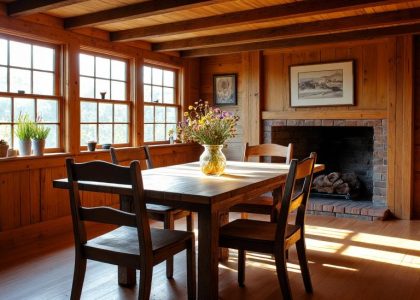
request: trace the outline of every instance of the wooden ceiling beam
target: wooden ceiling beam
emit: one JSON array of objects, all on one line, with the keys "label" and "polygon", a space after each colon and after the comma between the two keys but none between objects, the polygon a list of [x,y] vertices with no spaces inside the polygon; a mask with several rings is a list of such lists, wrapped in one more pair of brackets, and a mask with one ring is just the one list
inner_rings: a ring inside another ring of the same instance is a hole
[{"label": "wooden ceiling beam", "polygon": [[420,33],[420,24],[411,24],[392,27],[371,29],[347,32],[295,38],[260,42],[234,45],[222,47],[215,47],[181,51],[181,57],[200,57],[235,53],[260,50],[288,48],[314,45],[335,43],[346,42],[356,40],[363,40],[393,36],[399,35]]},{"label": "wooden ceiling beam", "polygon": [[406,1],[398,0],[332,0],[326,1],[310,0],[291,3],[260,8],[201,18],[158,25],[130,29],[118,31],[111,33],[111,41],[124,41],[154,37],[159,36],[166,36],[225,27],[229,25],[237,25],[246,24],[252,22],[266,22],[271,20],[314,16],[324,13],[329,13],[354,9],[359,9],[395,3],[400,3]]},{"label": "wooden ceiling beam", "polygon": [[221,3],[234,0],[176,0],[178,1],[170,0],[152,0],[144,2],[131,4],[126,6],[119,7],[83,15],[64,19],[64,27],[68,29],[90,26],[100,25],[100,24],[117,22],[129,20],[137,18],[147,17],[182,10],[219,3]]},{"label": "wooden ceiling beam", "polygon": [[21,0],[16,0],[18,1],[11,2],[7,4],[7,12],[9,16],[20,16],[37,13],[74,4],[81,2],[88,1],[86,0],[39,0],[35,1]]},{"label": "wooden ceiling beam", "polygon": [[231,45],[242,43],[283,39],[332,33],[381,27],[384,26],[394,26],[406,24],[411,24],[420,22],[420,8],[415,9],[396,11],[374,14],[364,15],[304,23],[283,26],[231,33],[220,35],[199,37],[181,40],[177,40],[152,44],[152,50],[157,51],[176,51],[218,46]]}]

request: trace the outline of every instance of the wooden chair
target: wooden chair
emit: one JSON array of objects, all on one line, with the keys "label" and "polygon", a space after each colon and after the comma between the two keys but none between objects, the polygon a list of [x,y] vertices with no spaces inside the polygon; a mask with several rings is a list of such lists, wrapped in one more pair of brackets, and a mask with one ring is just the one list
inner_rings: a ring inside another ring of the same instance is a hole
[{"label": "wooden chair", "polygon": [[[66,162],[68,178],[70,186],[69,191],[76,251],[74,275],[71,295],[71,299],[80,299],[86,268],[87,259],[133,268],[140,269],[139,290],[138,299],[149,299],[153,272],[153,266],[163,261],[181,251],[186,250],[187,258],[187,271],[188,299],[195,299],[196,295],[195,270],[195,238],[192,232],[158,229],[150,228],[146,210],[140,165],[138,161],[132,162],[129,167],[119,166],[101,161],[94,161],[76,164],[70,157]],[[79,181],[92,181],[105,183],[124,184],[132,185],[132,194],[127,196],[132,197],[134,209],[134,214],[105,206],[89,208],[81,206]],[[85,225],[85,221],[90,221],[117,225],[121,227],[87,241]]]},{"label": "wooden chair", "polygon": [[[262,157],[274,157],[278,159],[278,162],[283,162],[289,165],[293,155],[293,144],[291,143],[287,146],[280,145],[276,144],[263,144],[252,146],[251,147],[247,142],[244,147],[243,161],[249,161],[253,157],[257,157],[261,160]],[[245,219],[248,217],[248,213],[265,214],[270,215],[270,220],[275,222],[275,216],[273,212],[273,207],[277,204],[273,202],[273,195],[265,194],[246,202],[238,204],[230,208],[230,212],[241,212],[241,218]]]},{"label": "wooden chair", "polygon": [[[165,229],[174,229],[174,221],[186,217],[188,231],[193,231],[194,227],[193,212],[177,209],[169,206],[150,204],[146,204],[147,213],[150,219],[163,222]],[[119,164],[126,165],[134,160],[139,160],[142,165],[143,169],[148,168],[148,169],[153,168],[151,157],[148,146],[142,146],[140,147],[110,148],[111,157],[113,164]],[[167,278],[173,278],[173,259],[171,256],[166,262],[166,274]]]},{"label": "wooden chair", "polygon": [[[287,272],[286,259],[286,252],[294,243],[296,245],[298,257],[305,288],[308,293],[312,293],[312,286],[307,262],[304,235],[305,211],[308,197],[312,180],[314,164],[316,160],[316,153],[311,153],[310,157],[305,159],[298,163],[297,159],[292,160],[284,191],[283,197],[278,212],[278,217],[276,222],[270,222],[246,219],[238,219],[221,227],[220,231],[219,246],[221,247],[238,249],[238,282],[240,286],[244,286],[245,274],[245,250],[266,253],[274,255],[278,279],[283,297],[283,299],[292,299]],[[289,224],[288,219],[290,213],[297,210],[297,214],[294,223]],[[300,191],[294,191],[296,180],[303,180],[303,185]]]}]

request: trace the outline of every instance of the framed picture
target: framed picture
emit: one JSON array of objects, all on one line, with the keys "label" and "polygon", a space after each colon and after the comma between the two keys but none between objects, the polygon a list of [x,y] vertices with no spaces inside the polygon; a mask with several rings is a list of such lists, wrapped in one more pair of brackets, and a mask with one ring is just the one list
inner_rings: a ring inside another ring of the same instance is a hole
[{"label": "framed picture", "polygon": [[290,68],[290,99],[292,107],[313,106],[354,105],[353,70],[353,61],[340,62],[319,64],[292,66]]},{"label": "framed picture", "polygon": [[237,105],[237,74],[221,74],[219,75],[213,75],[213,89],[214,101],[215,105]]}]

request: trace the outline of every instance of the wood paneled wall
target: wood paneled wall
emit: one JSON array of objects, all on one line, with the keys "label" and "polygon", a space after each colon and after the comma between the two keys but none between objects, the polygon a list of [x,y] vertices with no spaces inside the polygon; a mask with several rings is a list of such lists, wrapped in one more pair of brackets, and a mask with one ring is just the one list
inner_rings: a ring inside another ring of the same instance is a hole
[{"label": "wood paneled wall", "polygon": [[[67,177],[65,167],[65,158],[72,155],[52,155],[44,158],[29,159],[21,158],[1,162],[0,175],[0,241],[11,237],[14,229],[53,220],[70,215],[70,210],[67,191],[53,188],[52,180]],[[154,165],[158,167],[194,161],[197,161],[201,151],[201,146],[192,144],[177,144],[169,145],[149,146]],[[118,198],[108,195],[100,195],[84,191],[82,202],[87,206],[106,205],[118,205]],[[93,160],[101,160],[110,161],[109,151],[101,150],[94,152],[84,152],[74,157],[77,162]],[[27,231],[36,230],[35,226],[32,230],[28,227]]]},{"label": "wood paneled wall", "polygon": [[[242,134],[236,140],[255,144],[262,141],[261,134],[262,124],[253,122],[257,119],[386,119],[388,124],[388,188],[387,193],[388,205],[397,217],[409,219],[413,211],[413,207],[420,206],[420,199],[413,201],[413,133],[412,66],[413,60],[411,35],[390,38],[315,46],[290,49],[267,50],[261,54],[250,52],[240,54],[219,56],[201,59],[200,63],[201,97],[212,98],[212,74],[238,72],[238,106],[228,108],[238,112],[246,125],[242,124]],[[289,90],[289,69],[290,65],[322,63],[346,60],[354,60],[355,104],[350,106],[295,108],[290,107]],[[236,153],[230,157],[238,157],[239,149],[235,149]]]},{"label": "wood paneled wall", "polygon": [[414,51],[415,55],[414,74],[415,74],[414,79],[414,194],[413,209],[413,213],[416,218],[420,219],[420,36],[416,36],[415,39]]}]

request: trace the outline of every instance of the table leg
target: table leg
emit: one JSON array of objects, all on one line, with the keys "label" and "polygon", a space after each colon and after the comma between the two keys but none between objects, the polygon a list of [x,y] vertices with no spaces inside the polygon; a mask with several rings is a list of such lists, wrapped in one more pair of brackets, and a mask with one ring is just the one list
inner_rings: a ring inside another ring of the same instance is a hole
[{"label": "table leg", "polygon": [[[219,214],[219,225],[220,227],[229,223],[229,212],[227,211],[228,212],[223,212]],[[219,257],[220,261],[227,261],[229,257],[229,249],[227,248],[219,248]]]},{"label": "table leg", "polygon": [[[128,287],[133,286],[136,284],[136,269],[132,268],[128,268],[123,266],[118,266],[118,282],[120,285]],[[120,209],[124,211],[131,212],[133,211],[131,198],[120,195]]]},{"label": "table leg", "polygon": [[211,209],[203,209],[198,212],[198,299],[218,299],[218,254],[219,224],[218,213],[210,210]]}]

